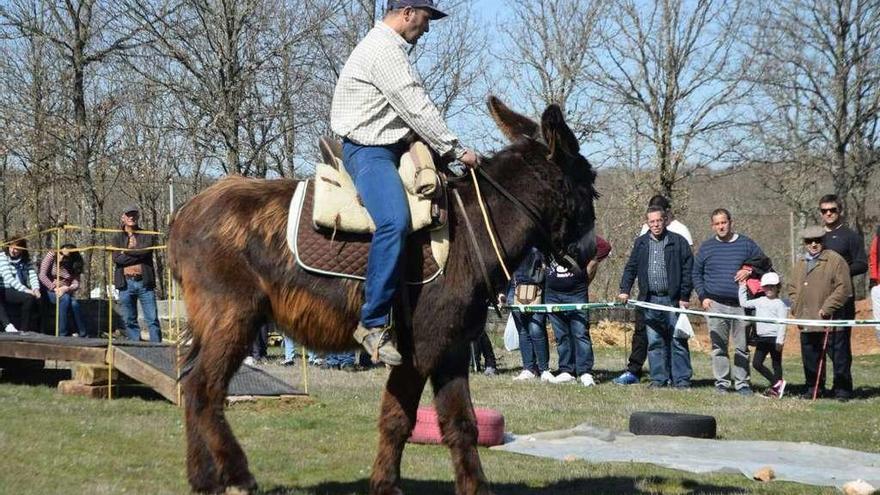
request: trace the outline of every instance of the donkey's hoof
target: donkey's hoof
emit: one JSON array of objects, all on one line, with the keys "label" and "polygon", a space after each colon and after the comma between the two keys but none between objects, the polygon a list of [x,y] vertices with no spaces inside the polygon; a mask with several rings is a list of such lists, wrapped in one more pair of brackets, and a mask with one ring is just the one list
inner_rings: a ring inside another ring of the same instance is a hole
[{"label": "donkey's hoof", "polygon": [[242,482],[235,485],[227,486],[224,493],[226,495],[249,495],[256,492],[258,488],[256,481],[251,475],[246,480]]}]

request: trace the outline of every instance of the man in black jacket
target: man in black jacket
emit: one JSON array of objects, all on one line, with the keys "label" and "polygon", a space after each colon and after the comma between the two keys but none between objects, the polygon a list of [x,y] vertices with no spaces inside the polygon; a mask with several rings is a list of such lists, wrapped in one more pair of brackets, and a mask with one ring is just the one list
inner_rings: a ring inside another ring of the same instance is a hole
[{"label": "man in black jacket", "polygon": [[[843,223],[842,205],[837,196],[833,194],[828,194],[819,199],[819,208],[826,233],[823,240],[824,248],[835,252],[843,257],[849,266],[850,276],[854,277],[867,271],[867,258],[862,237]],[[834,383],[831,391],[836,399],[846,401],[851,398],[853,389],[851,370],[852,359],[851,344],[851,327],[839,327],[829,334],[828,353],[833,365]],[[853,294],[841,308],[831,317],[835,319],[855,319],[855,299]],[[824,372],[821,376],[820,388],[824,388]]]},{"label": "man in black jacket", "polygon": [[[688,307],[692,286],[691,272],[693,263],[693,255],[690,247],[683,237],[666,229],[666,213],[664,208],[653,206],[647,209],[648,232],[637,238],[621,278],[619,299],[625,303],[629,298],[634,282],[638,278],[639,292],[638,300],[666,306],[677,305],[684,308]],[[671,385],[677,388],[689,388],[692,374],[687,338],[674,338],[675,313],[661,310],[643,310],[648,339],[648,353],[651,387],[665,387]]]},{"label": "man in black jacket", "polygon": [[139,232],[140,228],[138,225],[139,213],[137,206],[131,205],[124,209],[121,219],[123,232],[116,234],[113,239],[113,247],[125,249],[122,251],[113,251],[112,258],[115,265],[114,276],[114,285],[119,291],[119,302],[124,314],[126,335],[131,340],[140,341],[140,330],[138,319],[137,302],[140,301],[144,317],[148,327],[150,342],[161,342],[162,338],[157,309],[155,290],[155,273],[153,265],[153,250],[154,242],[153,235]]}]

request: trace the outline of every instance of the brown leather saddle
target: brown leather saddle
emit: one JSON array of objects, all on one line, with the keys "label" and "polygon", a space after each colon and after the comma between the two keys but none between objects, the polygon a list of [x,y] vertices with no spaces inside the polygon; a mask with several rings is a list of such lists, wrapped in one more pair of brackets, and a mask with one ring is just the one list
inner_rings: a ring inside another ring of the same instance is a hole
[{"label": "brown leather saddle", "polygon": [[[315,193],[315,184],[313,180],[299,182],[291,202],[287,237],[289,246],[295,255],[297,264],[305,270],[317,274],[361,280],[365,280],[367,260],[372,234],[355,233],[315,226],[312,216]],[[430,282],[442,273],[449,247],[448,228],[444,221],[442,225],[415,231],[409,235],[402,260],[404,277],[407,283],[416,285]],[[334,143],[322,140],[320,148],[325,162],[333,163],[341,149]],[[440,218],[446,219],[446,195],[444,190],[436,204]]]}]

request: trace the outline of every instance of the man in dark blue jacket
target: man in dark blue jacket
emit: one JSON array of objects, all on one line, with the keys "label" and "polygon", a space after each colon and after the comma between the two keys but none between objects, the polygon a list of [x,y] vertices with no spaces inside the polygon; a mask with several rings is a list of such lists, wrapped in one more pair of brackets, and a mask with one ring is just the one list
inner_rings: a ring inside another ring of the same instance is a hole
[{"label": "man in dark blue jacket", "polygon": [[[629,299],[634,282],[638,279],[639,294],[638,300],[666,306],[688,307],[692,286],[691,274],[694,254],[685,238],[666,229],[666,210],[660,207],[649,207],[646,215],[649,231],[636,239],[621,279],[619,299],[625,302]],[[648,338],[648,353],[651,387],[665,387],[671,385],[677,388],[689,388],[692,374],[687,338],[674,338],[676,313],[662,310],[644,310],[644,317]]]}]

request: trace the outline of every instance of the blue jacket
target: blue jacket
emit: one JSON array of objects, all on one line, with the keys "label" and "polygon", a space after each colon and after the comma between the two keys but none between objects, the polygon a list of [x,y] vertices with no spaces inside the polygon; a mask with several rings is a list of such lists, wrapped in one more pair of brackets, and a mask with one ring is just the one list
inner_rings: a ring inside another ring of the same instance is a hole
[{"label": "blue jacket", "polygon": [[[665,235],[670,239],[664,249],[664,258],[667,274],[668,293],[672,301],[688,301],[693,288],[691,275],[693,263],[693,255],[690,247],[685,238],[673,232],[667,230]],[[638,278],[639,295],[637,300],[646,300],[648,295],[648,273],[649,241],[650,231],[636,238],[632,251],[624,269],[620,284],[620,294],[630,294],[636,278]]]}]

